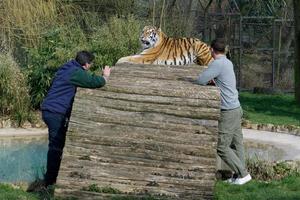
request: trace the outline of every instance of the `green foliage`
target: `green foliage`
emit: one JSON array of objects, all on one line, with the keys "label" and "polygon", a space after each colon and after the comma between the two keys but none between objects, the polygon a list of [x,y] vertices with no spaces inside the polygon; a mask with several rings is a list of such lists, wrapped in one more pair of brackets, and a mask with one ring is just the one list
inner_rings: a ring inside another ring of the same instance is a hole
[{"label": "green foliage", "polygon": [[18,66],[10,55],[6,54],[0,54],[0,104],[1,116],[8,116],[17,122],[18,125],[21,125],[25,120],[29,120],[31,116],[30,109],[30,102],[29,98],[27,85],[26,80],[24,76],[21,72]]},{"label": "green foliage", "polygon": [[244,112],[244,117],[254,123],[259,123],[266,124],[270,123],[276,125],[293,125],[300,126],[300,106],[296,102],[293,95],[277,95],[255,94],[246,92],[242,92],[240,95],[240,99]]},{"label": "green foliage", "polygon": [[40,104],[44,98],[50,86],[54,71],[46,67],[34,66],[29,66],[26,73],[30,88],[31,103],[34,108],[39,108]]},{"label": "green foliage", "polygon": [[237,0],[237,3],[240,9],[242,14],[246,16],[282,16],[283,9],[286,8],[287,4],[287,1],[285,0],[270,0],[266,1],[256,0]]},{"label": "green foliage", "polygon": [[[6,28],[0,30],[0,34],[4,41],[0,43],[11,51],[17,57],[21,67],[26,67],[25,71],[27,76],[30,91],[31,101],[34,108],[38,108],[50,84],[55,71],[59,66],[69,59],[74,57],[75,53],[79,50],[86,48],[86,40],[85,35],[81,28],[82,23],[87,17],[80,7],[68,3],[55,0],[50,0],[46,1],[40,0],[22,0],[15,2],[8,0],[0,1],[0,7],[6,10],[7,14],[0,14],[0,25]],[[83,20],[78,20],[80,18]]]},{"label": "green foliage", "polygon": [[132,17],[121,19],[123,18],[112,17],[107,23],[100,27],[95,27],[90,37],[77,25],[62,27],[50,30],[42,38],[37,48],[27,48],[26,50],[28,58],[26,72],[30,89],[31,102],[34,108],[39,108],[41,103],[45,96],[50,86],[53,77],[57,68],[70,59],[73,59],[78,51],[83,50],[89,50],[93,52],[96,57],[94,66],[92,70],[96,70],[100,66],[109,65],[113,65],[120,57],[134,53],[135,53],[140,45],[138,39],[139,38],[140,26],[137,20]]},{"label": "green foliage", "polygon": [[107,23],[98,28],[92,35],[90,39],[90,46],[96,56],[95,64],[100,66],[107,65],[114,65],[119,58],[125,56],[136,53],[140,47],[139,38],[141,30],[141,26],[140,22],[130,15],[128,18],[123,18],[113,17],[109,19]]},{"label": "green foliage", "polygon": [[293,200],[300,199],[300,189],[299,191],[300,183],[300,176],[296,175],[292,175],[294,176],[289,176],[281,180],[269,182],[262,182],[253,180],[246,184],[241,186],[235,185],[231,185],[227,183],[221,182],[217,182],[215,189],[215,193],[214,198],[216,200],[271,200]]},{"label": "green foliage", "polygon": [[53,30],[50,30],[42,39],[39,46],[36,48],[27,48],[27,56],[28,56],[26,73],[30,89],[31,102],[34,108],[39,108],[40,104],[45,96],[50,86],[53,77],[57,68],[63,64],[70,59],[75,57],[77,51],[84,49],[86,49],[87,45],[85,36],[83,32],[80,28],[75,26],[71,30],[67,27],[58,28]]}]

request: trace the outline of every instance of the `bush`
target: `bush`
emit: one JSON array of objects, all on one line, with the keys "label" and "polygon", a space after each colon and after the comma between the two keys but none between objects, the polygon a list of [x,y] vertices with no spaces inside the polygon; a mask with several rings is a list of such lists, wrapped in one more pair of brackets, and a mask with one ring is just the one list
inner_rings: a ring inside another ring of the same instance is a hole
[{"label": "bush", "polygon": [[133,17],[129,16],[128,18],[124,18],[112,17],[109,19],[107,23],[98,28],[98,30],[93,33],[90,39],[90,45],[92,49],[96,56],[95,64],[100,66],[107,65],[114,65],[120,57],[127,56],[136,53],[140,47],[139,39],[141,30],[141,23]]},{"label": "bush", "polygon": [[259,158],[254,158],[250,159],[248,158],[246,162],[246,165],[249,172],[254,179],[259,180],[267,181],[274,180],[279,180],[290,175],[299,175],[300,170],[296,163],[284,161],[280,162],[273,162],[257,159]]},{"label": "bush", "polygon": [[132,54],[136,52],[140,45],[139,42],[140,23],[132,17],[125,19],[112,17],[107,23],[100,27],[95,28],[89,39],[82,29],[78,26],[57,28],[44,35],[38,47],[36,48],[27,48],[27,66],[26,73],[30,89],[31,102],[35,110],[39,108],[50,86],[53,77],[58,67],[60,66],[70,59],[74,58],[77,52],[81,50],[87,50],[91,51],[96,55],[95,64],[92,70],[97,70],[100,66],[109,65],[113,65],[120,57]]},{"label": "bush", "polygon": [[11,56],[9,55],[0,54],[0,94],[0,108],[2,117],[7,116],[16,121],[18,126],[27,120],[30,120],[31,116],[30,101],[26,80],[24,76],[21,72],[18,66]]},{"label": "bush", "polygon": [[26,73],[30,90],[31,102],[34,108],[38,109],[48,90],[50,86],[53,77],[58,67],[60,66],[70,59],[74,58],[77,51],[84,49],[86,49],[87,45],[86,39],[84,34],[82,30],[78,27],[74,27],[71,29],[66,27],[64,28],[59,28],[49,31],[42,39],[39,46],[36,48],[27,48],[27,56],[28,56]]}]

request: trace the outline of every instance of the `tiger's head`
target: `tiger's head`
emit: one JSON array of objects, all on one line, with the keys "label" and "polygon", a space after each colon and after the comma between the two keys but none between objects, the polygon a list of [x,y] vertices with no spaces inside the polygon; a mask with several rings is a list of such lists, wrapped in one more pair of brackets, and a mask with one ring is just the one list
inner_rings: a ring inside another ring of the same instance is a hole
[{"label": "tiger's head", "polygon": [[140,39],[142,47],[144,50],[147,49],[154,47],[157,42],[159,41],[161,34],[160,35],[161,31],[160,28],[158,28],[154,26],[145,26],[141,34]]}]

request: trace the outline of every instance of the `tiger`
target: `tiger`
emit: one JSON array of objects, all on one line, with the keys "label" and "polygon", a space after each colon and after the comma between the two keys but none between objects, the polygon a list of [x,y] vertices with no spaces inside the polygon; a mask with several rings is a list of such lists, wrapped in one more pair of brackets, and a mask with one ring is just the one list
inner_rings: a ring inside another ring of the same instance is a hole
[{"label": "tiger", "polygon": [[167,36],[161,29],[154,26],[145,26],[142,31],[140,38],[141,45],[143,50],[140,54],[133,55],[120,58],[117,62],[117,64],[122,63],[146,64],[167,65],[186,65],[194,63],[200,65],[207,66],[213,59],[212,55],[211,57],[210,47],[205,43],[196,38],[172,38]]}]

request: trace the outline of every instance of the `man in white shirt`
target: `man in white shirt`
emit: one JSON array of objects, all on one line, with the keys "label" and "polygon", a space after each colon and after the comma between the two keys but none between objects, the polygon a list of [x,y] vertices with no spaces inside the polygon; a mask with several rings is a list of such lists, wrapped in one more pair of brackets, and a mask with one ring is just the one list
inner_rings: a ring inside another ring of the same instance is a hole
[{"label": "man in white shirt", "polygon": [[237,176],[226,181],[233,184],[241,185],[246,183],[252,179],[245,166],[243,139],[241,121],[243,112],[238,98],[238,92],[236,88],[236,79],[232,62],[226,58],[225,51],[225,44],[223,39],[217,39],[212,41],[211,46],[211,53],[214,59],[208,66],[209,67],[200,74],[197,80],[198,84],[205,85],[210,82],[213,78],[215,83],[219,88],[221,93],[221,113],[218,126],[219,131],[218,138],[217,153],[221,158],[234,172]]}]

